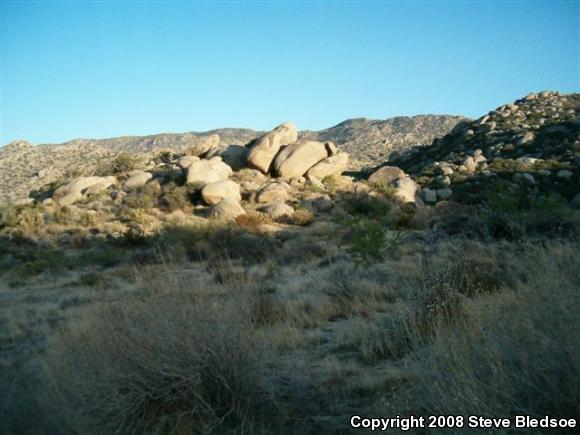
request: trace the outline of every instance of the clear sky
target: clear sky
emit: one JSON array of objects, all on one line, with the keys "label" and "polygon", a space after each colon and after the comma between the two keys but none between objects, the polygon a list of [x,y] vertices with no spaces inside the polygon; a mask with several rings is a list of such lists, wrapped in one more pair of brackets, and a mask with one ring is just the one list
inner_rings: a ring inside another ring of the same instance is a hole
[{"label": "clear sky", "polygon": [[300,129],[325,129],[349,117],[381,118],[425,113],[458,114],[476,117],[501,104],[537,90],[552,89],[567,92],[579,91],[580,2],[537,1],[499,2],[213,2],[161,1],[1,1],[1,144],[20,138],[36,143],[60,142],[80,137],[91,138],[205,130],[222,127],[244,127],[267,130],[284,121],[295,121]]}]

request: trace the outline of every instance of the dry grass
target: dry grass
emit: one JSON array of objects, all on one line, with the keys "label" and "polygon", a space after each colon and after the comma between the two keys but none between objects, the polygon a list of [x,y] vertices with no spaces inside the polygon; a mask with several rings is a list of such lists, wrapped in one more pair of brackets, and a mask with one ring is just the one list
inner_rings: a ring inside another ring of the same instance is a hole
[{"label": "dry grass", "polygon": [[83,433],[207,433],[221,426],[225,428],[244,423],[250,410],[262,405],[268,394],[262,363],[264,347],[254,339],[250,299],[241,294],[229,295],[228,300],[212,301],[194,293],[175,293],[170,291],[152,296],[110,302],[96,310],[91,319],[79,328],[68,331],[53,342],[45,366],[47,377],[53,384],[52,397],[67,425],[83,428]]},{"label": "dry grass", "polygon": [[[439,320],[426,336],[420,325],[409,329],[409,336],[415,349],[406,362],[411,366],[419,367],[423,375],[421,381],[387,399],[383,413],[408,411],[426,414],[512,416],[516,413],[536,416],[551,415],[571,418],[580,416],[577,405],[580,401],[580,373],[578,369],[580,329],[580,305],[577,292],[580,287],[579,264],[576,245],[557,245],[541,248],[531,247],[518,258],[512,259],[513,271],[523,277],[513,287],[502,292],[462,300],[462,315],[441,311]],[[450,313],[453,319],[452,328],[446,318]]]},{"label": "dry grass", "polygon": [[[169,227],[142,246],[100,245],[79,250],[69,266],[78,272],[68,279],[43,272],[14,293],[6,293],[20,308],[0,323],[9,330],[0,339],[12,349],[49,339],[42,377],[14,368],[20,379],[30,377],[35,388],[18,390],[0,382],[0,400],[10,394],[10,407],[2,408],[25,424],[37,415],[36,433],[141,433],[145,434],[238,433],[339,433],[348,429],[348,414],[388,415],[453,413],[498,416],[516,412],[573,418],[580,388],[577,347],[580,315],[577,294],[580,282],[577,244],[568,241],[539,244],[504,242],[484,243],[462,239],[437,241],[407,240],[402,248],[358,270],[329,233],[306,230],[298,237],[289,232],[278,239],[234,225]],[[32,318],[22,317],[32,304],[47,304],[49,288],[59,298]],[[41,333],[36,325],[41,317],[57,325]],[[52,249],[43,253],[37,248],[31,260],[54,258]],[[1,425],[0,432],[22,433],[24,426]],[[150,260],[122,262],[137,255]],[[116,256],[115,264],[103,263],[109,256]]]}]

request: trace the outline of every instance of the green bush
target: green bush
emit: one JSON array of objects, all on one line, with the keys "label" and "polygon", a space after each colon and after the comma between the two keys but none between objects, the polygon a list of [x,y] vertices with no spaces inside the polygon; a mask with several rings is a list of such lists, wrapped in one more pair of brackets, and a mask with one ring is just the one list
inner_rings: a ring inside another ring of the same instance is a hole
[{"label": "green bush", "polygon": [[155,181],[153,181],[128,193],[123,200],[123,203],[130,208],[139,209],[150,209],[159,206],[159,197],[161,190],[159,183]]},{"label": "green bush", "polygon": [[182,210],[190,207],[192,203],[191,201],[195,191],[191,186],[179,186],[174,182],[170,182],[162,186],[159,201],[159,206],[163,211],[170,212],[177,210]]}]

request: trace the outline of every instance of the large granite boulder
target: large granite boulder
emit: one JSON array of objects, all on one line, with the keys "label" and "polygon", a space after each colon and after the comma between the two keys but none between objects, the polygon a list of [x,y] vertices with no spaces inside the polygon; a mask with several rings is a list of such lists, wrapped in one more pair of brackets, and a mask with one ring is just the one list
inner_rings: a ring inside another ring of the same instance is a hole
[{"label": "large granite boulder", "polygon": [[328,176],[335,175],[339,175],[347,169],[349,157],[347,153],[340,152],[321,161],[308,170],[307,176],[313,176],[321,180]]},{"label": "large granite boulder", "polygon": [[217,204],[213,206],[210,216],[215,219],[222,220],[232,220],[241,215],[247,214],[246,213],[242,206],[238,202],[233,199],[229,198],[225,198]]},{"label": "large granite boulder", "polygon": [[295,125],[291,123],[284,123],[273,130],[265,134],[256,140],[252,146],[247,158],[248,166],[252,168],[257,169],[264,173],[268,173],[275,157],[282,146],[293,143],[297,141],[297,130]]},{"label": "large granite boulder", "polygon": [[116,183],[117,179],[113,176],[102,177],[94,176],[89,177],[79,177],[67,184],[57,189],[54,193],[53,198],[57,200],[60,205],[71,205],[84,198],[84,192],[93,186],[98,185],[100,190],[104,190]]},{"label": "large granite boulder", "polygon": [[218,204],[222,199],[228,198],[239,202],[241,201],[240,186],[232,180],[224,180],[205,185],[201,192],[203,200],[210,205]]},{"label": "large granite boulder", "polygon": [[193,162],[187,169],[187,178],[186,183],[191,185],[201,190],[207,184],[216,182],[226,180],[231,176],[234,171],[218,157],[213,158],[208,160],[201,160]]},{"label": "large granite boulder", "polygon": [[205,155],[214,149],[218,148],[220,144],[220,138],[218,134],[211,134],[211,135],[204,137],[197,143],[191,146],[186,150],[185,154],[188,156],[196,156],[201,157]]},{"label": "large granite boulder", "polygon": [[256,202],[260,203],[283,202],[287,200],[289,195],[287,185],[283,184],[279,182],[270,182],[261,188],[256,194]]},{"label": "large granite boulder", "polygon": [[281,150],[276,157],[273,164],[275,174],[283,178],[301,177],[311,168],[319,162],[328,157],[328,151],[325,144],[321,142],[307,140],[309,141],[303,141],[289,145]]},{"label": "large granite boulder", "polygon": [[220,156],[224,162],[231,167],[234,171],[238,171],[246,167],[248,155],[250,150],[244,146],[238,145],[229,145],[229,146],[218,148],[208,153],[206,157],[210,158],[214,156]]},{"label": "large granite boulder", "polygon": [[372,184],[389,184],[400,178],[404,177],[406,175],[404,171],[397,167],[391,166],[384,166],[379,169],[369,176],[368,182]]},{"label": "large granite boulder", "polygon": [[139,170],[134,170],[129,173],[129,178],[125,181],[124,186],[125,190],[129,190],[144,186],[153,176],[150,172]]}]

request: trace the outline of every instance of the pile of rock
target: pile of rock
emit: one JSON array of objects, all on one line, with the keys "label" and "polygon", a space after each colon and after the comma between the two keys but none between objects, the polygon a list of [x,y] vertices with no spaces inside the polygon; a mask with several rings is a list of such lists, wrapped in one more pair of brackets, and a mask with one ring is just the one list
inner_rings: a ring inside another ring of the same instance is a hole
[{"label": "pile of rock", "polygon": [[[340,175],[348,166],[348,155],[339,151],[333,143],[310,140],[298,141],[296,126],[286,122],[253,141],[247,146],[233,145],[221,146],[219,136],[215,134],[192,146],[183,154],[175,154],[169,149],[162,153],[162,157],[153,158],[141,169],[128,172],[121,183],[114,177],[79,177],[57,190],[52,198],[62,205],[70,205],[95,193],[102,192],[114,185],[110,193],[117,197],[144,187],[158,178],[183,173],[186,185],[198,192],[204,206],[211,206],[210,216],[222,219],[233,219],[246,212],[241,205],[243,198],[258,203],[259,210],[275,218],[291,215],[295,210],[285,202],[293,199],[291,193],[294,187],[302,187],[307,183],[322,185],[320,180],[332,175]],[[318,205],[325,201],[316,199]]]}]

